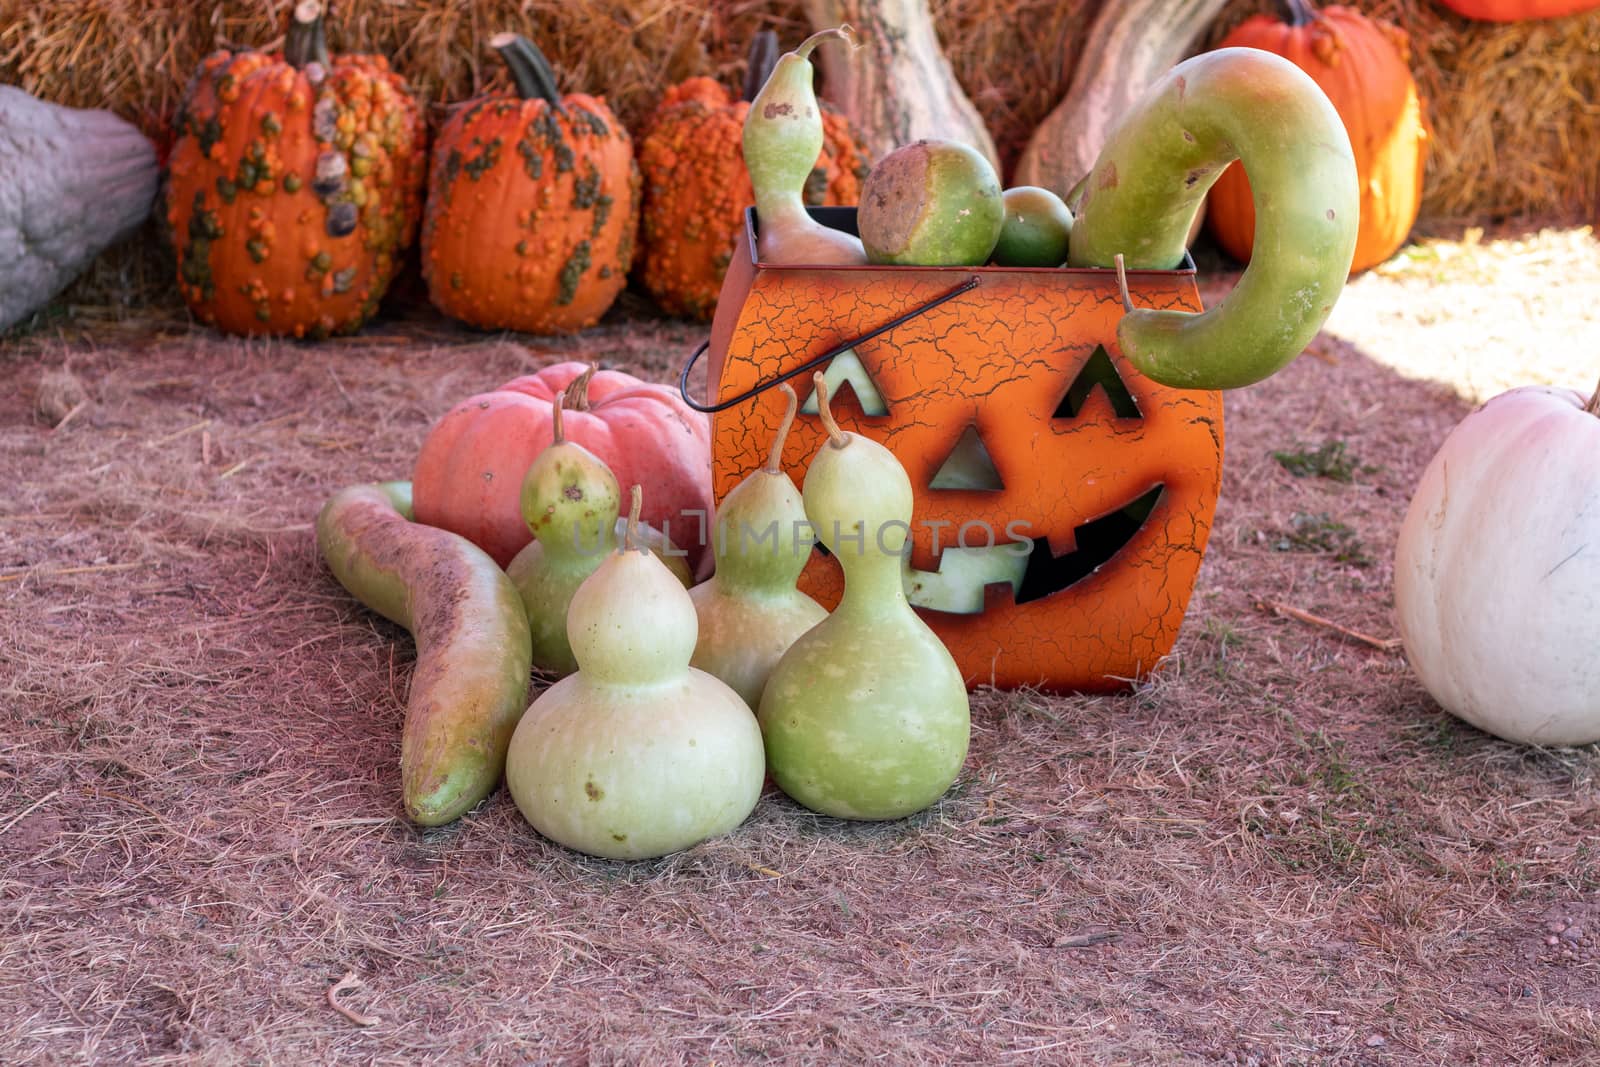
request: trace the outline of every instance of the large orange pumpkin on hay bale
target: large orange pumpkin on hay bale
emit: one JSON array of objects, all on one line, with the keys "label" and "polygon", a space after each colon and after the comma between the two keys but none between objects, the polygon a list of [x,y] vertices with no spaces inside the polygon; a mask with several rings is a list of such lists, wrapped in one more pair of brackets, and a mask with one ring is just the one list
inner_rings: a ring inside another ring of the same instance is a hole
[{"label": "large orange pumpkin on hay bale", "polygon": [[1512,22],[1560,17],[1600,9],[1600,0],[1442,0],[1444,6],[1462,16],[1478,20],[1501,22]]},{"label": "large orange pumpkin on hay bale", "polygon": [[[1354,9],[1334,5],[1319,11],[1307,0],[1285,0],[1288,22],[1259,14],[1238,25],[1217,47],[1255,47],[1283,56],[1307,72],[1327,95],[1344,121],[1354,151],[1361,189],[1360,222],[1351,273],[1371,268],[1392,256],[1404,242],[1416,220],[1421,201],[1427,137],[1417,85],[1409,69],[1409,41],[1403,32],[1387,22],[1370,19]],[[1241,166],[1234,162],[1215,183],[1208,196],[1208,227],[1226,252],[1240,261],[1248,260],[1254,242],[1255,218],[1251,188]]]},{"label": "large orange pumpkin on hay bale", "polygon": [[432,302],[448,315],[479,327],[545,334],[571,333],[597,323],[625,286],[633,255],[639,208],[639,181],[629,134],[602,99],[578,92],[561,96],[547,61],[532,42],[508,32],[490,40],[510,69],[516,93],[484,95],[460,107],[441,130],[433,151],[422,236],[422,271]]},{"label": "large orange pumpkin on hay bale", "polygon": [[305,0],[295,6],[281,52],[215,52],[204,60],[187,91],[177,119],[165,211],[176,249],[180,293],[198,319],[232,333],[322,336],[356,330],[374,312],[417,228],[425,163],[425,132],[420,112],[401,79],[381,56],[328,55],[320,2]]},{"label": "large orange pumpkin on hay bale", "polygon": [[[743,158],[742,132],[749,105],[769,75],[778,55],[777,35],[768,30],[757,35],[750,51],[742,99],[737,100],[716,80],[697,76],[670,88],[649,120],[638,152],[643,188],[639,281],[660,307],[670,314],[705,320],[711,317],[748,208],[754,204],[754,193]],[[834,109],[823,107],[824,144],[803,195],[809,206],[856,204],[868,166],[845,117]]]}]

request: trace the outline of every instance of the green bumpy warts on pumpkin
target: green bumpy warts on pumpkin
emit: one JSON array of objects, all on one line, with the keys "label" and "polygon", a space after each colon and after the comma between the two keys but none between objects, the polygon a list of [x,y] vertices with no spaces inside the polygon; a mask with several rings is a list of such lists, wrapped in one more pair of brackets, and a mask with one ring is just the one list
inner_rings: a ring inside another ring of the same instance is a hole
[{"label": "green bumpy warts on pumpkin", "polygon": [[412,522],[411,483],[353,486],[333,495],[316,520],[317,544],[323,559],[341,585],[367,607],[406,628],[414,637],[417,657],[408,695],[401,749],[402,798],[407,816],[421,826],[443,825],[459,817],[492,792],[502,777],[510,738],[526,706],[531,648],[526,618],[514,586],[489,556],[457,534]]},{"label": "green bumpy warts on pumpkin", "polygon": [[762,263],[856,265],[867,262],[861,241],[852,235],[823,226],[806,213],[803,191],[823,148],[825,136],[822,114],[813,89],[814,72],[808,56],[816,44],[829,38],[852,41],[848,25],[815,33],[794,50],[780,57],[768,79],[749,107],[742,134],[742,149],[753,189],[758,222],[757,254]]},{"label": "green bumpy warts on pumpkin", "polygon": [[[576,590],[617,547],[621,492],[614,474],[605,463],[583,446],[565,439],[562,419],[567,393],[556,395],[552,410],[552,443],[535,458],[521,484],[520,513],[534,538],[505,568],[524,605],[530,628],[533,668],[548,675],[565,676],[578,668],[567,634],[567,613]],[[685,560],[677,556],[667,557],[669,568],[684,586],[692,580]],[[666,545],[660,533],[651,530],[652,549],[665,552]],[[581,392],[589,377],[586,373],[574,388]]]},{"label": "green bumpy warts on pumpkin", "polygon": [[913,489],[904,468],[887,448],[865,437],[841,431],[831,419],[823,376],[815,374],[819,414],[830,434],[809,464],[802,492],[806,517],[845,572],[844,596],[835,611],[796,641],[771,674],[758,711],[772,778],[785,793],[811,810],[838,817],[865,820],[897,819],[920,811],[940,798],[959,774],[969,745],[970,714],[965,682],[948,650],[908,604],[902,584],[902,561],[912,516]]},{"label": "green bumpy warts on pumpkin", "polygon": [[741,697],[718,679],[688,665],[696,640],[696,613],[688,593],[657,557],[638,548],[633,536],[641,506],[641,488],[633,486],[631,511],[621,550],[611,553],[572,598],[568,616],[569,638],[579,669],[543,692],[528,709],[511,743],[506,772],[508,787],[521,813],[536,830],[555,842],[592,855],[621,859],[651,858],[675,852],[734,829],[751,813],[766,775],[760,730]]},{"label": "green bumpy warts on pumpkin", "polygon": [[863,188],[857,223],[869,262],[876,264],[944,266],[979,265],[987,263],[1001,234],[1004,218],[1001,184],[993,168],[982,154],[967,145],[949,141],[920,140],[893,150],[873,167]]},{"label": "green bumpy warts on pumpkin", "polygon": [[1182,262],[1191,225],[1208,189],[1232,160],[1239,159],[1250,180],[1258,225],[1251,261],[1233,290],[1211,309],[1200,314],[1132,308],[1117,327],[1121,351],[1140,372],[1160,383],[1180,388],[1225,389],[1250,385],[1276,372],[1302,352],[1327,318],[1347,278],[1357,240],[1359,193],[1355,160],[1343,122],[1325,94],[1308,75],[1286,59],[1257,49],[1225,48],[1181,62],[1153,86],[1111,133],[1092,170],[1075,190],[1068,265],[1080,267],[1113,267],[1121,255],[1128,269],[1172,269]]},{"label": "green bumpy warts on pumpkin", "polygon": [[775,435],[768,462],[751,473],[729,492],[718,507],[715,534],[716,570],[712,577],[689,591],[698,616],[699,634],[691,664],[725,681],[756,711],[772,669],[794,641],[828,615],[825,609],[795,586],[812,550],[810,541],[797,536],[806,518],[800,493],[781,465],[783,447],[796,411],[797,397],[786,382],[780,386],[787,399],[787,410]]}]

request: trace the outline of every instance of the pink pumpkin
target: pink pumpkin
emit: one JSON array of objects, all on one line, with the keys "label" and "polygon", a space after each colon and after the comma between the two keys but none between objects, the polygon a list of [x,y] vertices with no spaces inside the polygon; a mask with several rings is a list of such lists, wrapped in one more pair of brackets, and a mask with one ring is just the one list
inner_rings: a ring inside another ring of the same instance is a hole
[{"label": "pink pumpkin", "polygon": [[590,450],[611,468],[621,487],[642,484],[646,506],[642,519],[667,534],[675,545],[687,551],[690,567],[699,577],[713,565],[704,532],[711,527],[713,507],[709,424],[705,416],[686,405],[676,390],[615,371],[597,371],[583,363],[565,361],[460,402],[428,431],[412,474],[416,521],[450,530],[477,544],[503,567],[533,538],[520,513],[521,480],[537,455],[551,443],[554,399],[564,393],[564,437]]}]

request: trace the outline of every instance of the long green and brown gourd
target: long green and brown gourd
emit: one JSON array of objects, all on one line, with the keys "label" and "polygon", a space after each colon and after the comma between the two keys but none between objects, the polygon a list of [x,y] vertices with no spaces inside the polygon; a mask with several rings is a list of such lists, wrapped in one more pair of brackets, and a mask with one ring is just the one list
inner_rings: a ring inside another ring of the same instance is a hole
[{"label": "long green and brown gourd", "polygon": [[1229,389],[1252,384],[1280,370],[1306,347],[1328,316],[1348,276],[1357,236],[1359,194],[1354,157],[1344,124],[1328,98],[1308,75],[1281,57],[1257,49],[1229,48],[1199,55],[1172,68],[1120,122],[1069,203],[1076,216],[1070,239],[1069,265],[1113,268],[1121,257],[1127,269],[1172,269],[1183,261],[1187,234],[1208,189],[1232,160],[1239,159],[1251,180],[1257,219],[1256,251],[1235,288],[1210,310],[1200,313],[1131,308],[1116,330],[1122,352],[1144,375],[1165,385],[1199,389]]},{"label": "long green and brown gourd", "polygon": [[455,820],[492,792],[500,781],[511,736],[526,707],[530,672],[529,626],[515,586],[489,556],[457,534],[412,522],[410,482],[349,487],[333,495],[317,518],[316,533],[319,551],[339,583],[364,605],[409,630],[415,639],[417,659],[409,690],[401,750],[402,795],[406,816],[421,826],[440,825]]}]

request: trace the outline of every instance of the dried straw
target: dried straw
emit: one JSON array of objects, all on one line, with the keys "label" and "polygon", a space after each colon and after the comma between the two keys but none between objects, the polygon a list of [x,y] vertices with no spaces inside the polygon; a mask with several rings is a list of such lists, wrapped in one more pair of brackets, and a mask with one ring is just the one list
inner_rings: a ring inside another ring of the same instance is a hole
[{"label": "dried straw", "polygon": [[[1459,19],[1431,0],[1362,0],[1361,9],[1393,20],[1412,36],[1414,69],[1427,101],[1434,136],[1423,205],[1423,228],[1509,219],[1576,220],[1600,214],[1600,14],[1506,26]],[[503,81],[485,43],[493,33],[510,29],[535,37],[556,64],[563,89],[602,93],[625,122],[637,129],[668,84],[703,73],[737,85],[748,40],[759,29],[772,28],[791,46],[809,29],[794,0],[599,0],[578,4],[557,0],[333,0],[329,33],[334,48],[385,53],[438,119],[445,106]],[[49,4],[0,0],[0,79],[62,104],[111,107],[165,144],[184,85],[201,57],[215,48],[261,46],[278,38],[291,0],[57,0]],[[957,77],[986,120],[1007,168],[1070,82],[1078,50],[1101,0],[930,0]],[[69,303],[172,303],[170,262],[160,260],[153,228],[132,247],[107,256]],[[1274,0],[1234,0],[1217,22],[1211,42],[1251,13],[1274,7]]]}]

